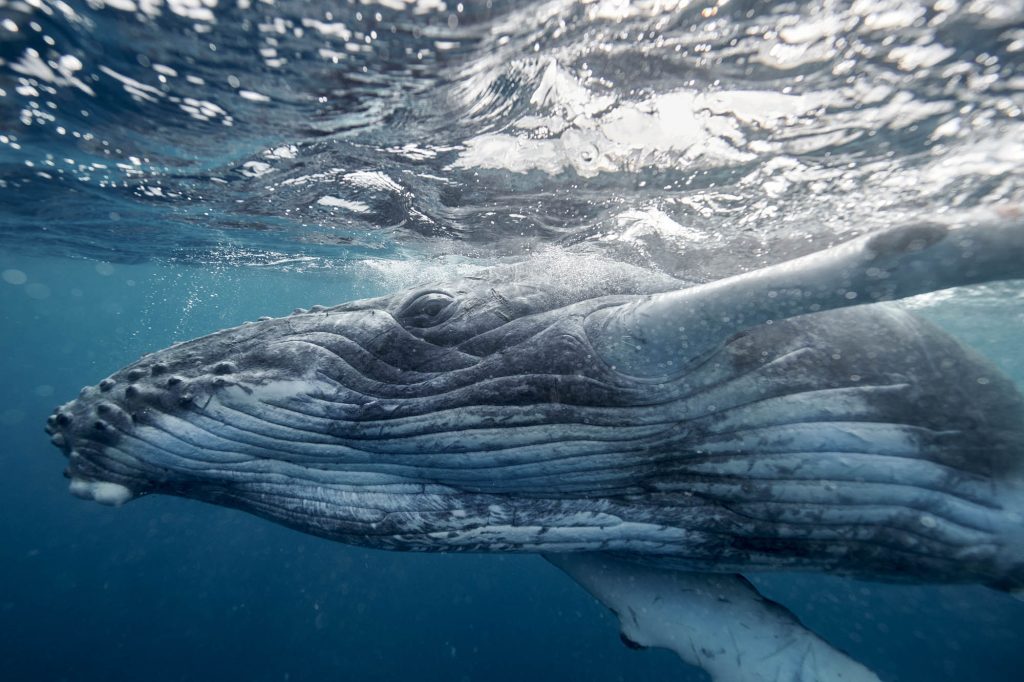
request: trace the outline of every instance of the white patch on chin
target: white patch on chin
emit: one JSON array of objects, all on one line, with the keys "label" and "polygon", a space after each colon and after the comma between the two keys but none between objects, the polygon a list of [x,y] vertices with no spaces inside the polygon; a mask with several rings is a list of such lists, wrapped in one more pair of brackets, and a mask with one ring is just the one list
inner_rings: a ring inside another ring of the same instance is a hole
[{"label": "white patch on chin", "polygon": [[131,499],[134,494],[126,487],[116,483],[97,481],[88,481],[81,479],[73,478],[69,486],[69,490],[71,494],[82,499],[92,500],[107,506],[120,506]]}]

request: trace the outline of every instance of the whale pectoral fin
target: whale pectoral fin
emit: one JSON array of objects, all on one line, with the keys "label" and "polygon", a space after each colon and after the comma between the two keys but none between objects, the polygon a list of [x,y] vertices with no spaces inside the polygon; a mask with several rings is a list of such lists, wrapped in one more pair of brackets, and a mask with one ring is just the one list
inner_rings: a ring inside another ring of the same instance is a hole
[{"label": "whale pectoral fin", "polygon": [[600,554],[550,554],[544,557],[564,571],[619,617],[623,642],[632,647],[657,647],[671,649],[687,663],[702,668],[717,682],[773,682],[778,680],[812,682],[878,682],[879,677],[804,627],[790,611],[760,595],[746,579],[736,574],[689,573],[657,568]]},{"label": "whale pectoral fin", "polygon": [[811,313],[902,298],[953,287],[1000,280],[1024,279],[1024,221],[1019,219],[996,222],[974,223],[953,228],[937,224],[911,224],[869,234],[817,253],[703,285],[653,295],[639,302],[598,310],[587,318],[587,333],[598,354],[621,371],[641,376],[662,374],[670,359],[676,367],[699,358],[737,333],[759,325]]}]

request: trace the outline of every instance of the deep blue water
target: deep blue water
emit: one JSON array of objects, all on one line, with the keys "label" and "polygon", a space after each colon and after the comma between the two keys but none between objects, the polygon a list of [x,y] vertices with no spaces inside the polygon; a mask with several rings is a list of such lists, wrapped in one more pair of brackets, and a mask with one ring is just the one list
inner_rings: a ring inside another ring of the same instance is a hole
[{"label": "deep blue water", "polygon": [[[698,281],[746,269],[900,220],[1017,211],[1024,201],[1024,10],[1011,3],[858,2],[730,3],[501,2],[443,6],[438,3],[0,2],[0,482],[0,679],[23,680],[703,680],[666,651],[631,652],[618,642],[615,618],[552,567],[529,556],[430,556],[367,551],[308,537],[241,513],[178,499],[148,497],[114,510],[69,497],[61,458],[41,429],[53,406],[146,352],[263,315],[366,296],[546,249],[592,249]],[[890,680],[1019,680],[1024,666],[1024,603],[979,587],[884,585],[811,575],[769,575],[753,579],[820,633]],[[914,305],[994,361],[1024,387],[1024,297],[1018,284],[928,298]]]}]

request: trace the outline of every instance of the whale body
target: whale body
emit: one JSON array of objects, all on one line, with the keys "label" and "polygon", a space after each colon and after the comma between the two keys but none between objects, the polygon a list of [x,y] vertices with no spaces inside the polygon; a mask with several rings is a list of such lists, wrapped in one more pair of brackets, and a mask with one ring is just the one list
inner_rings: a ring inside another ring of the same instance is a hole
[{"label": "whale body", "polygon": [[1024,588],[1024,402],[1013,384],[989,363],[931,324],[886,301],[953,286],[1024,277],[1024,229],[1018,224],[972,224],[953,229],[929,223],[876,233],[805,258],[704,285],[690,286],[664,275],[593,256],[538,258],[384,296],[242,325],[147,355],[54,410],[46,429],[68,460],[71,493],[114,506],[153,493],[177,495],[242,509],[299,530],[351,544],[397,550],[543,553],[620,616],[624,640],[634,646],[667,646],[719,679],[876,679],[874,675],[802,628],[790,613],[764,599],[736,573],[760,570],[812,570],[882,580],[979,583],[1005,590]]}]

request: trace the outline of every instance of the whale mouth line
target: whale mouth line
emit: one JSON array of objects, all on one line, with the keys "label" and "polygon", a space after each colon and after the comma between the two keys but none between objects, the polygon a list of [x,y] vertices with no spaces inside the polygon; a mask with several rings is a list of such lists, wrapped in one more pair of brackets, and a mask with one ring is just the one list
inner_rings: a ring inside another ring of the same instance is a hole
[{"label": "whale mouth line", "polygon": [[91,500],[106,506],[118,507],[136,497],[135,493],[127,487],[121,484],[107,481],[91,480],[76,476],[72,476],[69,485],[69,492],[80,499]]}]

